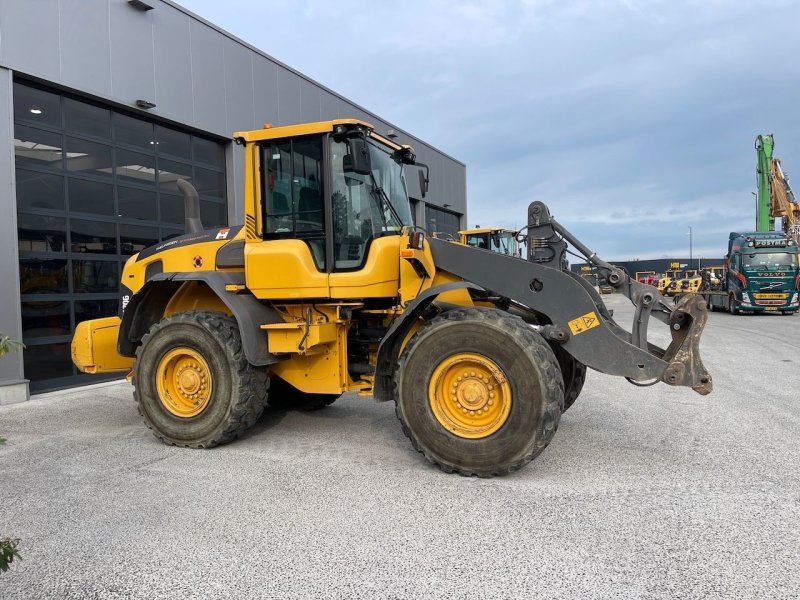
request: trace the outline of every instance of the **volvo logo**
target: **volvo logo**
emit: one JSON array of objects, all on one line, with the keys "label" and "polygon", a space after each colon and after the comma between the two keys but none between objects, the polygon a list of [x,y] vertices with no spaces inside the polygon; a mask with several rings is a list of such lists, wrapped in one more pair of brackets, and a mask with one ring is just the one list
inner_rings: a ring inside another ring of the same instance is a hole
[{"label": "volvo logo", "polygon": [[773,290],[779,288],[783,286],[782,282],[771,282],[771,283],[763,285],[760,288],[761,291],[769,290]]}]

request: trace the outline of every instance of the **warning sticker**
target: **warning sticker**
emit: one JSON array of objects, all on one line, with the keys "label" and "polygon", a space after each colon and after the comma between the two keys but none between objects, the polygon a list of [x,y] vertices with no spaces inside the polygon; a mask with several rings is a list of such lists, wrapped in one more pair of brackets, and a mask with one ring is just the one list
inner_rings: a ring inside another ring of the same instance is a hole
[{"label": "warning sticker", "polygon": [[600,322],[598,316],[593,311],[570,321],[569,321],[568,325],[573,335],[578,335],[592,328],[599,326]]}]

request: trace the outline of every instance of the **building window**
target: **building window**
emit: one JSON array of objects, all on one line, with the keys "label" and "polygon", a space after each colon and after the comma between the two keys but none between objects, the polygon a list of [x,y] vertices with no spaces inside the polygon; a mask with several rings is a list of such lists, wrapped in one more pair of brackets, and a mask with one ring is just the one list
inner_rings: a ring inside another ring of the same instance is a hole
[{"label": "building window", "polygon": [[15,151],[21,299],[25,373],[34,392],[87,382],[72,366],[68,347],[77,322],[116,314],[120,275],[125,259],[148,246],[184,233],[183,199],[175,184],[182,177],[199,189],[202,222],[209,229],[227,224],[225,144],[86,100],[19,81],[14,82]]},{"label": "building window", "polygon": [[429,234],[435,233],[448,235],[457,238],[460,227],[460,215],[431,205],[426,205],[425,209],[426,213],[426,229]]}]

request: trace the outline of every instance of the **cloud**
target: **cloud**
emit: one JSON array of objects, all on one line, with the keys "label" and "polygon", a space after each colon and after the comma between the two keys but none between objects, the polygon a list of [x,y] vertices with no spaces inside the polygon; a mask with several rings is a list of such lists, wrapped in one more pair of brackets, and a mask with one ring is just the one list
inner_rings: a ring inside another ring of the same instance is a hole
[{"label": "cloud", "polygon": [[710,255],[724,255],[728,231],[752,228],[754,221],[755,155],[752,143],[758,133],[775,133],[776,150],[788,172],[800,168],[800,114],[796,109],[800,78],[800,39],[796,34],[800,8],[796,2],[781,0],[767,4],[732,0],[648,0],[410,1],[400,4],[359,1],[239,2],[234,12],[228,4],[203,0],[184,0],[183,5],[467,164],[469,224],[522,225],[531,199],[548,201],[558,218],[601,255],[613,260],[665,255],[688,247],[688,226],[692,226],[697,248]]}]

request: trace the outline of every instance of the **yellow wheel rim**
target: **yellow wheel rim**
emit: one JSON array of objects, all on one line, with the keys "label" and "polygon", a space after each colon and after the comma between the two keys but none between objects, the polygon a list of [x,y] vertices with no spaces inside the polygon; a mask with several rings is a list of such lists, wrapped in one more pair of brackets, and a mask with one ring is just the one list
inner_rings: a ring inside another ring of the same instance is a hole
[{"label": "yellow wheel rim", "polygon": [[511,389],[503,372],[495,363],[482,355],[471,353],[459,353],[446,359],[437,366],[430,381],[428,390],[429,404],[437,421],[446,429],[458,437],[473,439],[486,438],[500,429],[507,420],[511,409],[512,399]]},{"label": "yellow wheel rim", "polygon": [[159,363],[156,375],[157,392],[162,405],[172,414],[178,417],[189,418],[199,415],[207,406],[210,400],[212,392],[212,376],[207,363],[199,353],[191,348],[179,347],[171,350],[165,354]]}]

